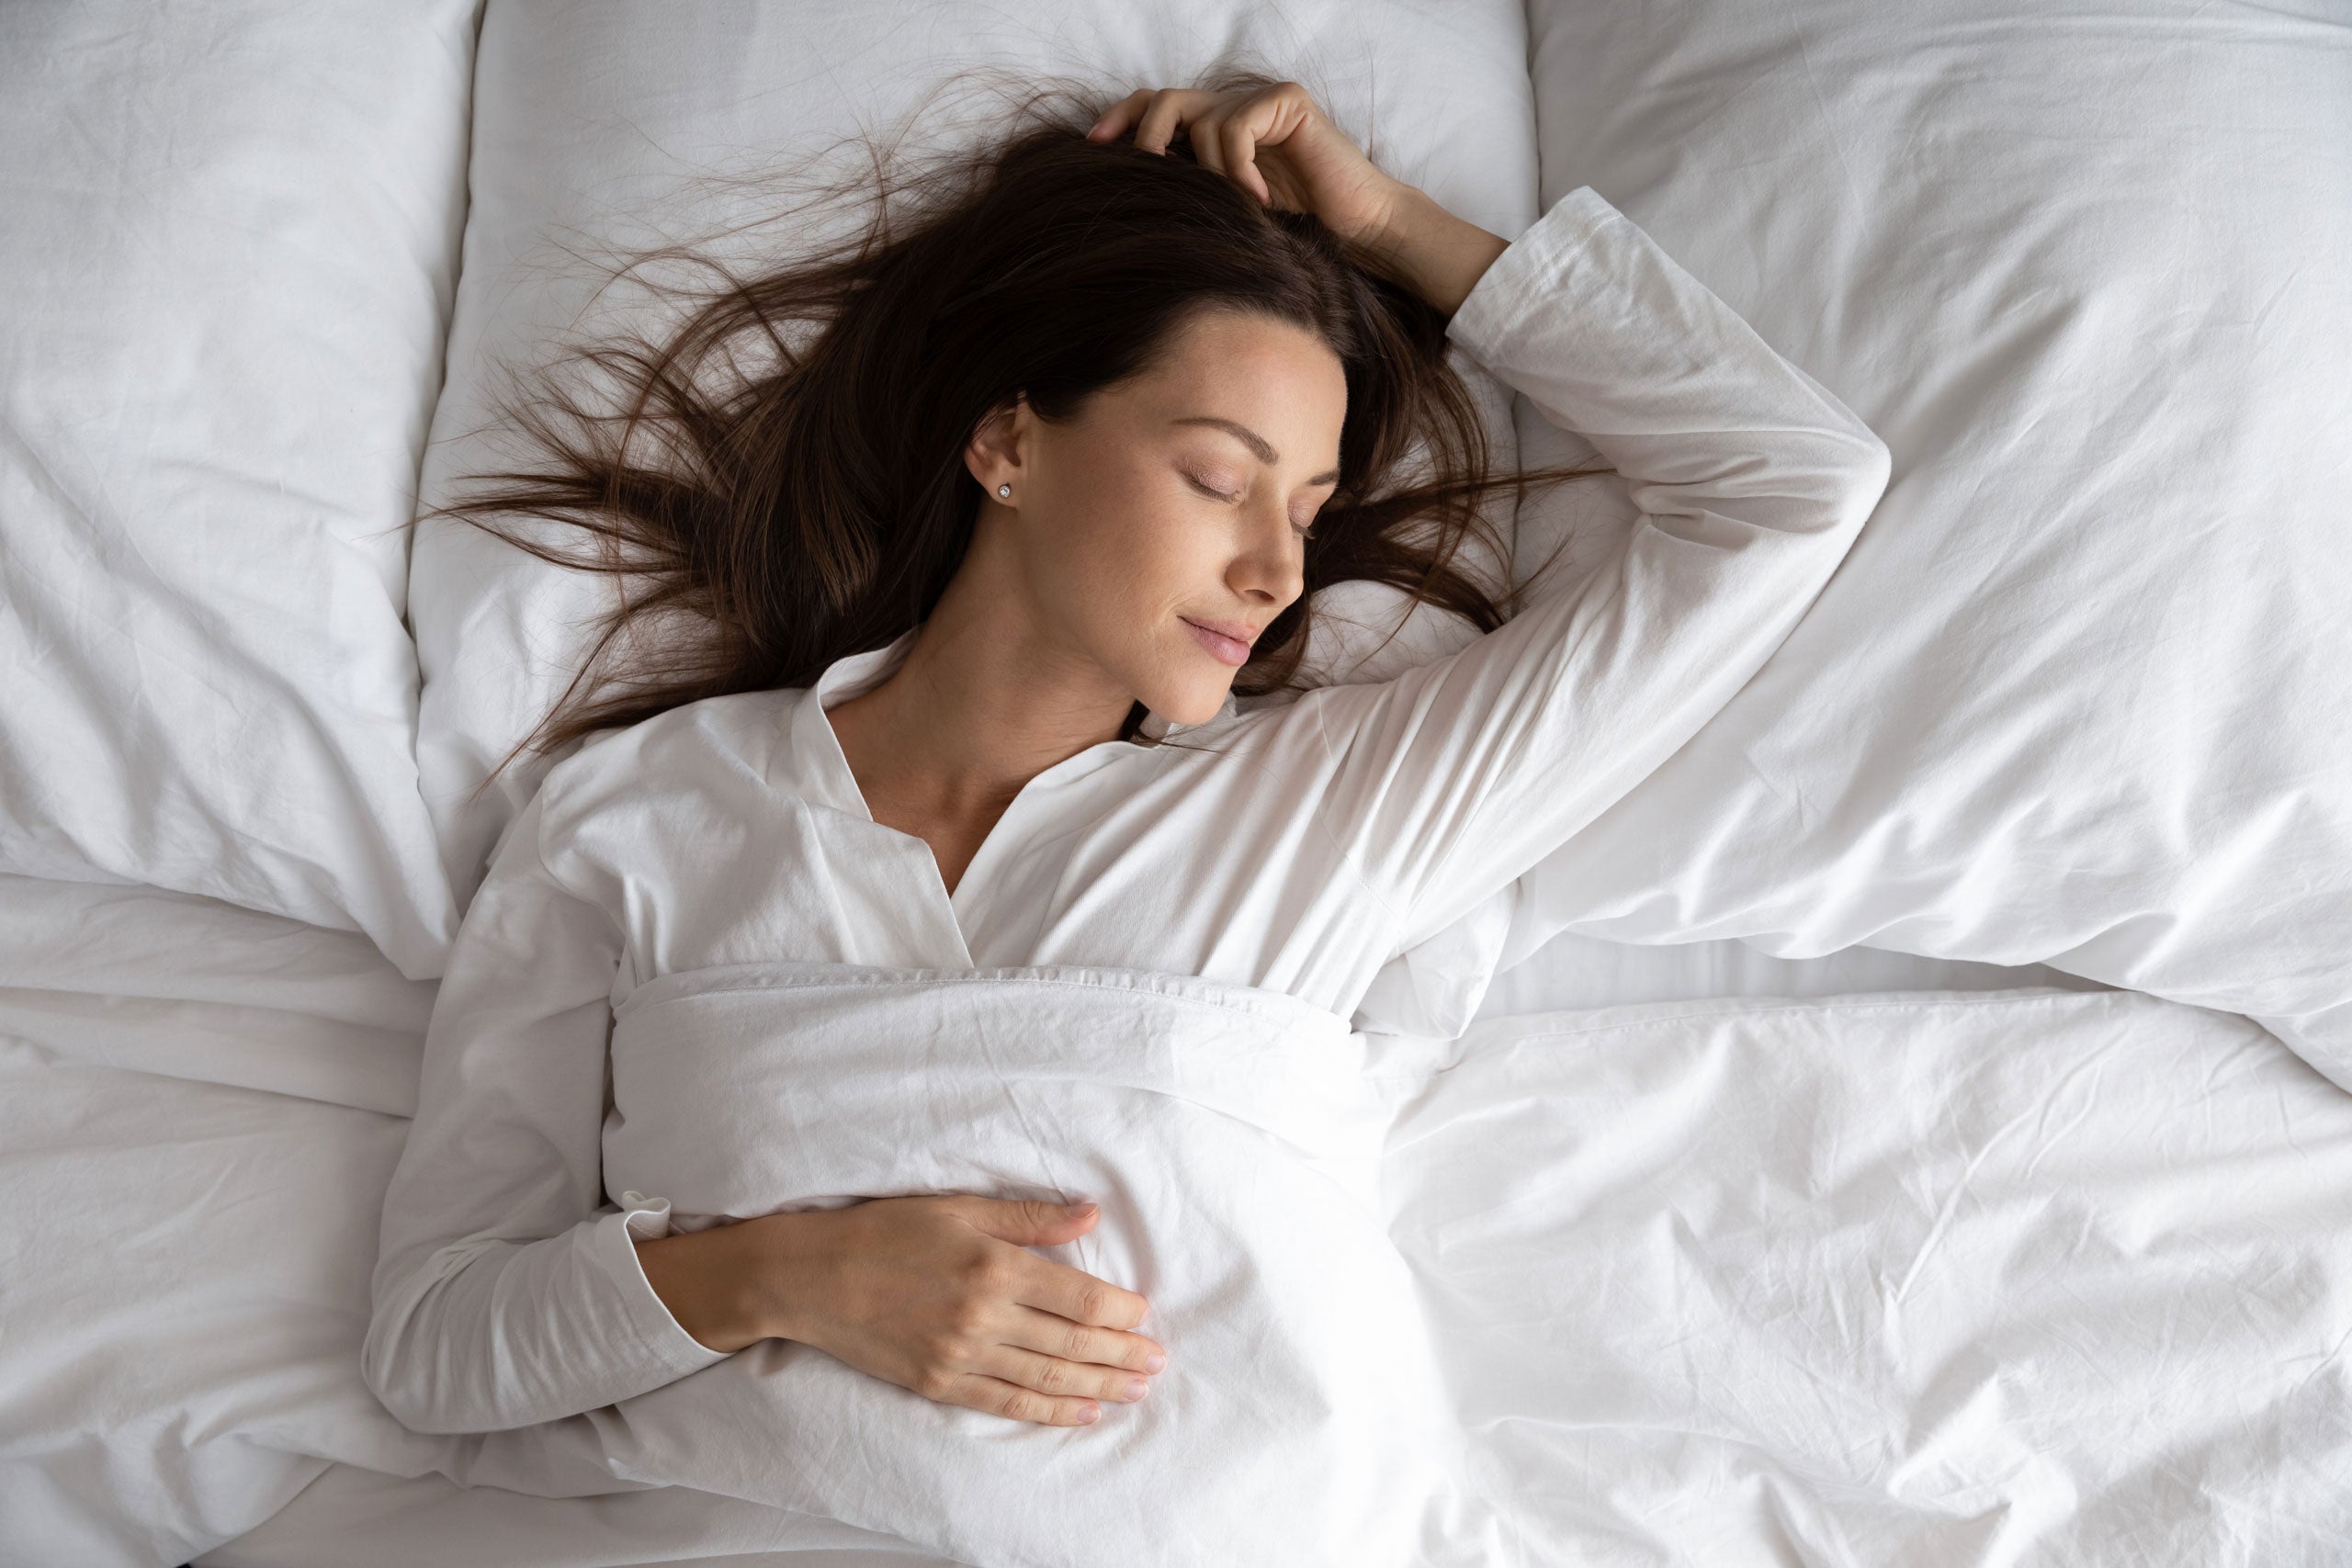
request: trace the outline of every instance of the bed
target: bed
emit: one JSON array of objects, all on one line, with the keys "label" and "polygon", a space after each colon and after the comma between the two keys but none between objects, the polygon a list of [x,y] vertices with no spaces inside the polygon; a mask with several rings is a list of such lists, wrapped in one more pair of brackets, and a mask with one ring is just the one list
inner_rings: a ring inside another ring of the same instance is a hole
[{"label": "bed", "polygon": [[[439,963],[492,846],[535,776],[474,791],[574,657],[584,587],[463,531],[412,520],[499,439],[484,416],[505,369],[650,307],[600,270],[627,247],[714,233],[777,247],[769,170],[899,115],[952,140],[1001,100],[934,90],[970,65],[1119,92],[1240,60],[1305,82],[1387,167],[1506,236],[1589,185],[1887,439],[1894,478],[1858,546],[1785,645],[1687,746],[1520,885],[1394,964],[1356,1022],[1401,1093],[1379,1155],[1383,1223],[1414,1275],[1455,1425],[1511,1533],[1485,1561],[1736,1563],[2345,1562],[2352,1543],[2352,555],[2340,503],[2352,442],[2352,21],[2340,7],[1792,0],[1589,6],[1565,0],[1145,6],[442,0],[369,7],[40,3],[0,16],[0,272],[12,303],[0,360],[0,1562],[33,1564],[894,1564],[951,1561],[919,1540],[677,1488],[558,1499],[451,1483],[447,1445],[394,1424],[358,1377],[378,1206],[401,1145]],[[1507,520],[1510,572],[1573,583],[1634,525],[1622,488],[1565,490]],[[1589,451],[1490,385],[1494,435],[1531,464]],[[1380,657],[1428,658],[1465,633],[1419,617]]]}]

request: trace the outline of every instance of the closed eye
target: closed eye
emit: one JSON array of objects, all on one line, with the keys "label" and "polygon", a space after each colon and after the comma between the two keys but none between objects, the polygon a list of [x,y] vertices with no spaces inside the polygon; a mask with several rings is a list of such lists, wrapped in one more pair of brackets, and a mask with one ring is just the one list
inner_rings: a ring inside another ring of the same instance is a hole
[{"label": "closed eye", "polygon": [[[1190,485],[1202,493],[1229,504],[1236,503],[1243,498],[1237,494],[1229,494],[1216,490],[1188,473],[1183,476]],[[1303,541],[1312,536],[1313,519],[1304,525],[1293,524],[1294,533]]]}]

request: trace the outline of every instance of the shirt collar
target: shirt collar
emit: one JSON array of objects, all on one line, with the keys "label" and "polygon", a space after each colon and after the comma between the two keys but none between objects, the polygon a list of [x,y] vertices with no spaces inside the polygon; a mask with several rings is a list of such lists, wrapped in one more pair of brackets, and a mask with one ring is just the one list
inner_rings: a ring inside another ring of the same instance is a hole
[{"label": "shirt collar", "polygon": [[771,772],[771,781],[811,802],[871,820],[871,816],[824,709],[846,701],[882,682],[903,662],[919,628],[912,628],[884,648],[844,656],[830,664],[812,686],[792,694],[795,701],[786,719],[786,743]]}]

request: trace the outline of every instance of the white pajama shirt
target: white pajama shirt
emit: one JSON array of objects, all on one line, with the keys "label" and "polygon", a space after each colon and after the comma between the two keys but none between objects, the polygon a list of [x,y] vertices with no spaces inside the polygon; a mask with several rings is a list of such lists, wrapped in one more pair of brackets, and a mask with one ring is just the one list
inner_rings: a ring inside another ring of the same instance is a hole
[{"label": "white pajama shirt", "polygon": [[386,1201],[365,1371],[389,1409],[420,1431],[491,1431],[565,1416],[647,1392],[725,1358],[686,1335],[646,1282],[633,1240],[666,1233],[669,1205],[659,1194],[605,1194],[601,1172],[612,1010],[639,984],[677,971],[777,959],[956,970],[1069,964],[1161,971],[1284,992],[1349,1017],[1385,963],[1491,897],[1621,797],[1712,716],[1778,647],[1837,567],[1886,486],[1890,457],[1877,436],[1588,186],[1565,197],[1494,262],[1450,323],[1449,340],[1613,464],[1644,516],[1622,550],[1580,589],[1535,605],[1461,651],[1385,683],[1340,686],[1165,733],[1180,745],[1098,744],[1043,771],[1012,801],[949,895],[926,842],[873,822],[823,710],[888,676],[911,639],[835,661],[814,687],[714,697],[592,739],[555,768],[503,839],[458,937],[427,1035],[417,1114]]}]

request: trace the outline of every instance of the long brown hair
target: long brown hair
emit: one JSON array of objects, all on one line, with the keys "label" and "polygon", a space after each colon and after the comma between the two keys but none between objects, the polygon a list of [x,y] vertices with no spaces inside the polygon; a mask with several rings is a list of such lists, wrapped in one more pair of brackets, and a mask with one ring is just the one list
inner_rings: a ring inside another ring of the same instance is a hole
[{"label": "long brown hair", "polygon": [[[517,750],[550,752],[581,737],[712,695],[811,684],[835,659],[887,645],[927,617],[964,558],[981,498],[961,456],[979,421],[1020,394],[1046,421],[1070,418],[1091,396],[1142,371],[1190,311],[1216,307],[1261,313],[1315,332],[1343,364],[1347,394],[1339,482],[1306,544],[1304,594],[1264,631],[1234,685],[1246,697],[1297,682],[1317,589],[1351,579],[1383,582],[1493,630],[1509,601],[1463,567],[1470,541],[1509,558],[1482,509],[1498,494],[1608,470],[1587,466],[1496,474],[1473,394],[1445,360],[1445,319],[1367,249],[1342,240],[1314,217],[1270,209],[1175,142],[1163,156],[1083,134],[1104,104],[1050,86],[1032,92],[1008,132],[908,170],[879,155],[855,179],[871,213],[861,226],[766,270],[745,270],[675,246],[635,259],[696,262],[714,281],[673,292],[685,307],[666,333],[582,346],[561,361],[605,386],[602,394],[551,376],[503,408],[542,460],[472,477],[469,490],[436,512],[477,525],[544,560],[622,580],[570,687]],[[523,519],[566,525],[582,542],[567,547]],[[1219,88],[1263,85],[1261,73],[1226,73]]]}]

